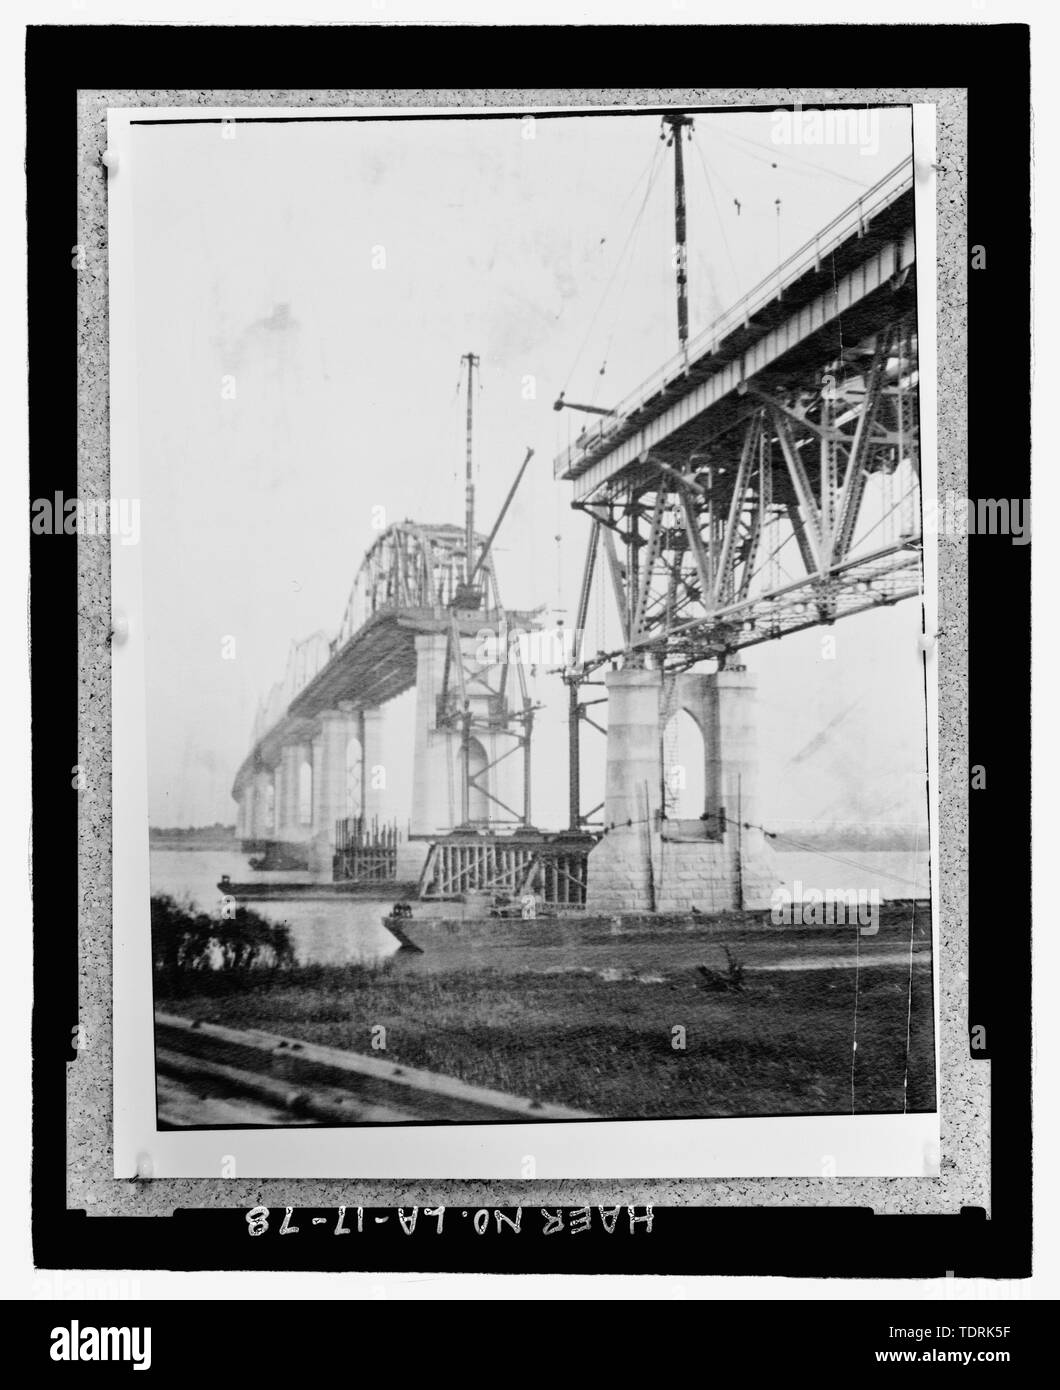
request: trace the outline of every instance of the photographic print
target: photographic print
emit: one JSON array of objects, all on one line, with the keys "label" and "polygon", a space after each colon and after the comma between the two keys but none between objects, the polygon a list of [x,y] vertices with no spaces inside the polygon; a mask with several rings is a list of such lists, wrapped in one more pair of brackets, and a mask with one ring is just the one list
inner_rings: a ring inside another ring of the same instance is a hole
[{"label": "photographic print", "polygon": [[115,589],[132,614],[143,754],[115,762],[137,785],[136,840],[148,870],[128,888],[117,940],[137,966],[116,974],[116,1007],[136,1010],[156,1132],[357,1130],[475,1126],[552,1128],[571,1154],[598,1122],[733,1122],[770,1171],[826,1171],[830,1148],[814,1141],[793,1161],[789,1120],[853,1122],[867,1173],[892,1171],[883,1125],[895,1117],[937,1120],[932,885],[934,530],[946,523],[920,430],[935,382],[922,378],[917,259],[934,253],[919,231],[913,108],[376,112],[124,111],[107,188],[122,230],[111,246],[115,456],[132,460],[114,548]]}]

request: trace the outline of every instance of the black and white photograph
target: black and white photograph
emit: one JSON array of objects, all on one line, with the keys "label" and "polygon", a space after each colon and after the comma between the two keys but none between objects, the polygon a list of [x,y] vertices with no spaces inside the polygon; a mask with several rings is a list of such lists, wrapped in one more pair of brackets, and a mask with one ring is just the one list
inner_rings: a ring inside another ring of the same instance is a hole
[{"label": "black and white photograph", "polygon": [[[150,1125],[169,1133],[518,1124],[549,1127],[567,1148],[590,1122],[723,1121],[766,1172],[828,1172],[836,1144],[811,1138],[793,1158],[788,1120],[839,1119],[863,1173],[938,1171],[932,871],[934,538],[949,518],[920,422],[933,417],[933,378],[922,375],[918,263],[923,182],[932,172],[915,140],[912,106],[323,113],[156,109],[110,113],[112,399],[118,532],[112,526],[115,602],[128,611],[144,737],[125,819],[149,869],[120,890],[139,969],[116,975],[116,1007],[151,1013]],[[886,1119],[919,1120],[910,1152],[895,1158]]]},{"label": "black and white photograph", "polygon": [[[1045,26],[1018,13],[869,15],[752,2],[735,17],[710,12],[709,0],[425,11],[419,0],[291,14],[242,0],[223,17],[131,14],[128,0],[2,18],[9,162],[6,359],[9,475],[26,463],[26,508],[7,508],[5,1190],[10,1208],[0,1295],[34,1303],[16,1321],[27,1363],[304,1374],[306,1349],[335,1342],[334,1302],[711,1299],[724,1302],[730,1333],[780,1368],[1040,1360],[1046,1321],[1028,1306],[1055,1283],[1048,1013],[1034,1008],[1053,977],[1047,871],[1031,882],[1031,843],[1050,846],[1047,792],[1032,800],[1031,608],[1038,640],[1035,755],[1055,741],[1041,657],[1049,657],[1049,279],[1055,278],[1040,224],[1049,149]],[[1032,544],[1032,426],[1038,431],[1037,547]]]}]

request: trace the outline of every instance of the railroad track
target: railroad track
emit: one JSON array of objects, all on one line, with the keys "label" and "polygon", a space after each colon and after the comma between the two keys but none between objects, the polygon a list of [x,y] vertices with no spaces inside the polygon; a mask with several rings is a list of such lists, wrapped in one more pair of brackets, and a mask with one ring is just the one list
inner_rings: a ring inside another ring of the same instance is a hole
[{"label": "railroad track", "polygon": [[254,1030],[237,1030],[159,1012],[156,1016],[156,1062],[159,1075],[172,1078],[187,1090],[199,1089],[237,1101],[242,1095],[259,1108],[262,1104],[291,1117],[291,1124],[440,1123],[506,1123],[548,1120],[581,1120],[597,1118],[589,1113],[468,1084],[456,1078],[377,1058]]}]

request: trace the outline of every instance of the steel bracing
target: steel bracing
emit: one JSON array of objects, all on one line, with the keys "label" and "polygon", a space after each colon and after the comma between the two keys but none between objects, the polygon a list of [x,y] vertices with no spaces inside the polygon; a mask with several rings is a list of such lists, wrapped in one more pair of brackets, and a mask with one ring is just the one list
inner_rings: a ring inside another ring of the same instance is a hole
[{"label": "steel bracing", "polygon": [[[451,619],[441,689],[437,700],[436,725],[458,733],[461,740],[461,788],[460,825],[472,824],[471,795],[478,792],[490,807],[489,822],[514,822],[526,826],[531,824],[531,745],[535,710],[539,708],[530,699],[522,662],[509,663],[507,649],[500,641],[469,643],[462,638],[455,614]],[[490,772],[512,756],[521,756],[522,806],[513,807],[489,790]],[[507,741],[494,758],[489,758],[476,770],[472,770],[471,743],[479,734],[495,736],[481,741],[486,748],[500,736]],[[510,689],[509,670],[514,670],[518,695]]]},{"label": "steel bracing", "polygon": [[684,670],[709,657],[723,661],[736,650],[918,594],[921,562],[916,334],[909,316],[847,349],[809,376],[781,382],[764,378],[743,386],[725,417],[708,419],[693,445],[659,445],[576,503],[592,520],[578,614],[578,631],[584,635],[592,586],[603,581],[613,595],[621,637],[619,645],[590,654],[581,640],[580,661],[568,674],[581,677],[612,660]]}]

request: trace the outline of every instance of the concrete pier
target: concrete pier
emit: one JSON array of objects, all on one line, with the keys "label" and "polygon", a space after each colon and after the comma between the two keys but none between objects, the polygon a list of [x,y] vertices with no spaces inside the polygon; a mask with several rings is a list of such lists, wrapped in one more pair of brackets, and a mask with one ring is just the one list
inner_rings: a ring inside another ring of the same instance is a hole
[{"label": "concrete pier", "polygon": [[282,799],[279,812],[279,839],[286,843],[302,844],[312,838],[312,825],[310,817],[302,817],[302,791],[305,774],[302,769],[307,765],[311,768],[312,751],[310,743],[294,742],[284,746],[281,756],[282,778]]},{"label": "concrete pier", "polygon": [[324,711],[318,718],[318,730],[312,741],[312,836],[309,864],[313,871],[330,876],[336,845],[336,823],[348,814],[347,753],[349,740],[359,732],[357,717],[341,710]]},{"label": "concrete pier", "polygon": [[256,774],[252,782],[253,796],[253,812],[251,826],[251,837],[256,840],[266,840],[273,837],[275,832],[275,810],[272,771],[262,770]]},{"label": "concrete pier", "polygon": [[[777,875],[770,850],[758,827],[757,762],[754,714],[755,679],[742,667],[709,674],[685,673],[670,675],[657,670],[624,670],[607,673],[608,737],[604,819],[607,832],[589,856],[587,907],[592,910],[681,912],[695,907],[705,912],[767,906]],[[674,769],[666,767],[666,726],[683,710],[691,716],[701,736],[702,778],[704,805],[694,818],[677,819],[667,815],[665,781]]]}]

